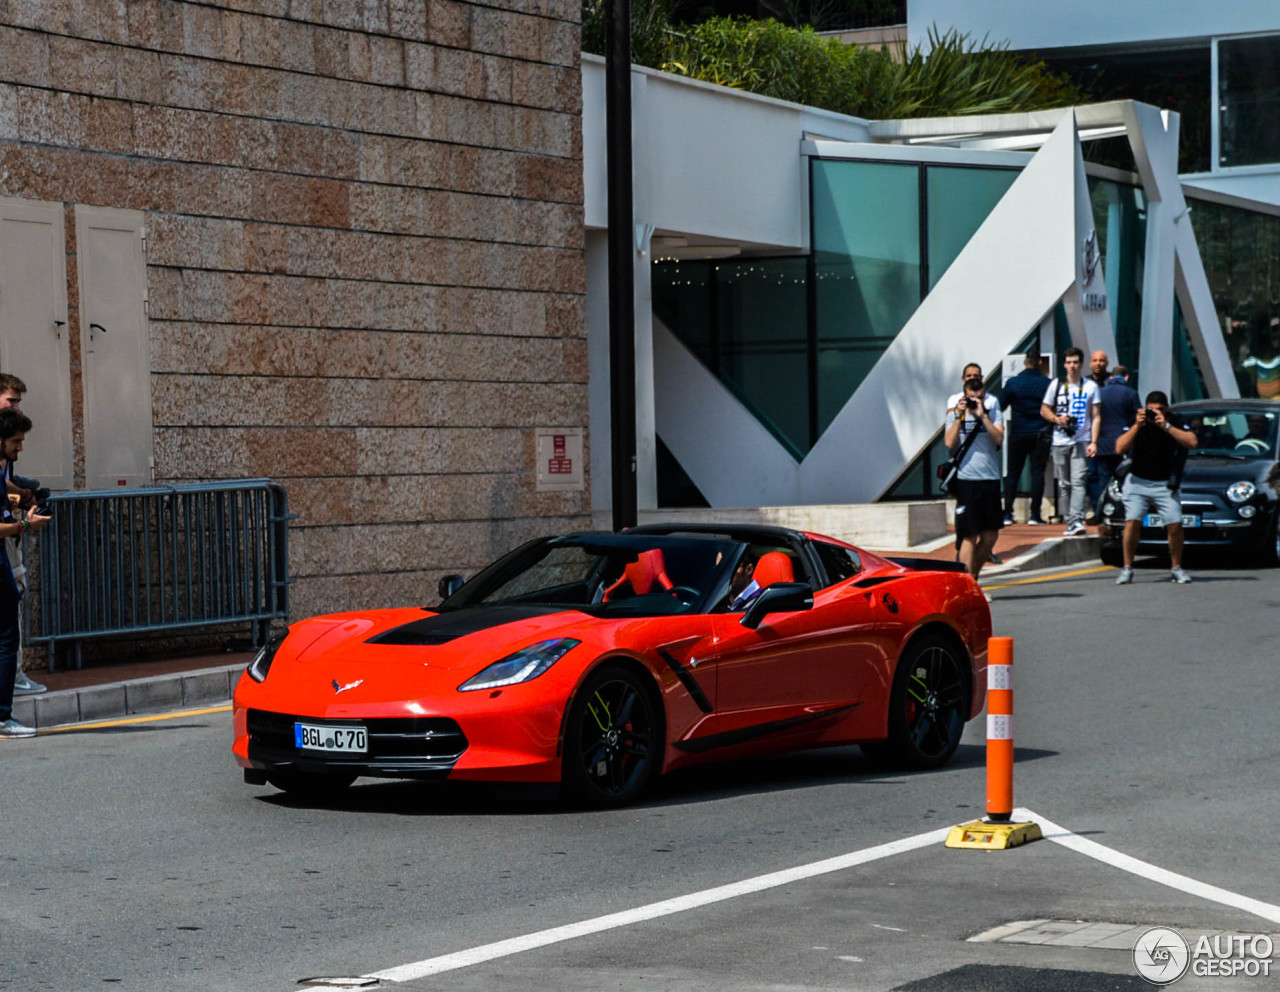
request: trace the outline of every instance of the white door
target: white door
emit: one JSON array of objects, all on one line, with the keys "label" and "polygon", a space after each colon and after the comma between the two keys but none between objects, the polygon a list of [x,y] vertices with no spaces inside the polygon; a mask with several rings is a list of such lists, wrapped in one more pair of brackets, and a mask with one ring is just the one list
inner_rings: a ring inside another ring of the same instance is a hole
[{"label": "white door", "polygon": [[146,314],[146,267],[144,249],[144,215],[140,212],[78,205],[75,209],[80,296],[80,330],[83,358],[85,460],[86,482],[90,489],[145,485],[151,481],[153,442],[149,337]]},{"label": "white door", "polygon": [[0,370],[17,376],[28,386],[20,408],[34,424],[15,470],[21,475],[39,479],[43,485],[63,491],[73,486],[73,449],[70,392],[70,369],[63,205],[0,197]]}]

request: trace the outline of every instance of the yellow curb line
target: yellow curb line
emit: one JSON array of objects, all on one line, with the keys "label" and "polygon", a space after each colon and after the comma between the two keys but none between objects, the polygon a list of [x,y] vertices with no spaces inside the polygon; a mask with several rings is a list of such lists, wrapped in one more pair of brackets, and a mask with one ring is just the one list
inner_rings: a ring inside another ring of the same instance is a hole
[{"label": "yellow curb line", "polygon": [[110,728],[177,719],[187,717],[229,712],[233,708],[229,703],[222,706],[162,714],[149,715],[117,720],[71,724],[62,726],[38,729],[37,736],[55,733],[77,730]]},{"label": "yellow curb line", "polygon": [[983,586],[984,591],[1012,587],[1027,584],[1033,584],[1086,575],[1112,570],[1114,566],[1104,565],[1085,569],[1014,581],[1000,584]]}]

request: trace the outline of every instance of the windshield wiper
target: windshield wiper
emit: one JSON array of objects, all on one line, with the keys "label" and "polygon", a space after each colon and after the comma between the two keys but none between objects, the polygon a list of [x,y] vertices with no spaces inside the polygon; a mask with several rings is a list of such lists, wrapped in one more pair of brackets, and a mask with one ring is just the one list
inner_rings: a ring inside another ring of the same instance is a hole
[{"label": "windshield wiper", "polygon": [[1197,457],[1213,457],[1226,458],[1234,460],[1249,460],[1247,456],[1218,449],[1192,449],[1188,454]]}]

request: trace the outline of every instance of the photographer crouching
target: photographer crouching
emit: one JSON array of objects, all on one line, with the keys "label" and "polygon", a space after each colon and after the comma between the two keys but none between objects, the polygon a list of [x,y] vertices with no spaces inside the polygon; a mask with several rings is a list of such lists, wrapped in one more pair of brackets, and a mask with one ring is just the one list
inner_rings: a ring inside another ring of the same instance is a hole
[{"label": "photographer crouching", "polygon": [[944,442],[958,462],[955,495],[957,502],[955,517],[956,534],[961,540],[960,559],[975,580],[994,549],[1002,521],[1000,448],[1004,439],[1003,420],[999,402],[986,394],[982,378],[974,376],[964,380],[964,390],[949,407],[945,423]]},{"label": "photographer crouching", "polygon": [[1135,423],[1116,441],[1116,454],[1131,456],[1131,469],[1124,481],[1122,492],[1126,518],[1123,535],[1123,566],[1116,580],[1117,585],[1132,583],[1133,565],[1145,516],[1149,513],[1159,517],[1166,530],[1171,566],[1171,580],[1182,585],[1192,580],[1182,567],[1183,535],[1181,506],[1178,494],[1187,451],[1197,446],[1197,438],[1186,424],[1172,420],[1167,395],[1161,391],[1152,391],[1146,396],[1145,406],[1137,411]]}]

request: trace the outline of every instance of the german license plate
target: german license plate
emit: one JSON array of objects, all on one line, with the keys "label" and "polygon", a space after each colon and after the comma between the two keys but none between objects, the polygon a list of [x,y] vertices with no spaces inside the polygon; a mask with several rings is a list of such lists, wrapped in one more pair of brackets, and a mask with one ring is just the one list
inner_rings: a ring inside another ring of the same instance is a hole
[{"label": "german license plate", "polygon": [[339,727],[309,724],[298,722],[295,726],[295,744],[299,749],[329,751],[347,753],[363,753],[367,751],[367,733],[365,727]]},{"label": "german license plate", "polygon": [[[1201,527],[1201,516],[1193,514],[1184,514],[1181,519],[1183,527]],[[1151,528],[1164,526],[1162,519],[1158,514],[1147,514],[1144,520],[1144,526]]]}]

